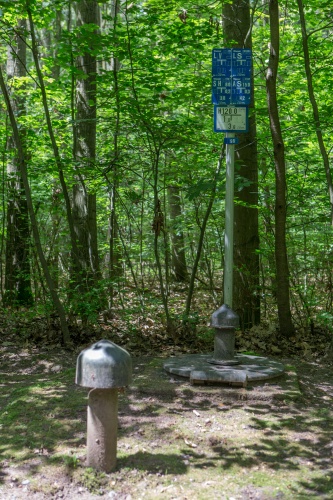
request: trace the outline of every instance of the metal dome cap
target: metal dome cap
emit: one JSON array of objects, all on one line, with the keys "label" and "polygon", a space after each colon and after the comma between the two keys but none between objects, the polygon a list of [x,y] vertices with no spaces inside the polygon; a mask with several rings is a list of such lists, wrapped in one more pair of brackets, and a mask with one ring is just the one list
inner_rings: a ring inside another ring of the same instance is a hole
[{"label": "metal dome cap", "polygon": [[219,309],[212,314],[211,319],[211,327],[220,329],[231,328],[239,328],[239,317],[227,304],[223,304]]},{"label": "metal dome cap", "polygon": [[76,370],[76,376],[75,383],[83,387],[104,389],[111,388],[124,387],[129,385],[132,379],[132,363],[130,355],[127,351],[109,340],[102,339],[80,353],[77,359]]}]

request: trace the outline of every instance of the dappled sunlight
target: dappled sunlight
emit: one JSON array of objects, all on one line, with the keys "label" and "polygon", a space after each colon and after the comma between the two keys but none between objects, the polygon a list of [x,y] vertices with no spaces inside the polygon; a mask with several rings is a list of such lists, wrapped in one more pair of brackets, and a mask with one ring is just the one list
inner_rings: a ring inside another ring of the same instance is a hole
[{"label": "dappled sunlight", "polygon": [[[10,393],[10,400],[2,414],[0,434],[0,449],[3,456],[9,458],[14,455],[16,460],[24,460],[34,455],[51,454],[64,439],[73,445],[80,439],[76,436],[82,425],[80,417],[83,408],[86,404],[84,396],[76,387],[59,382],[38,382],[34,385],[15,389]],[[76,411],[78,415],[74,417]]]},{"label": "dappled sunlight", "polygon": [[[161,369],[163,358],[134,360],[134,378],[131,387],[119,393],[117,467],[110,477],[124,485],[128,480],[142,488],[154,481],[156,491],[176,491],[178,478],[188,487],[202,482],[209,492],[217,478],[221,482],[230,480],[236,491],[244,487],[243,481],[246,476],[246,487],[250,493],[260,487],[279,488],[291,492],[295,496],[317,491],[327,492],[332,480],[329,470],[332,464],[332,435],[333,427],[332,410],[329,404],[310,405],[299,391],[289,392],[290,381],[286,379],[259,387],[239,388],[211,386],[193,386],[181,380],[174,380]],[[8,391],[0,400],[2,405],[0,437],[0,450],[3,460],[0,470],[0,480],[7,484],[9,471],[14,469],[23,477],[40,478],[43,470],[80,477],[85,474],[87,390],[74,385],[74,369],[47,376],[43,373],[27,376],[24,384],[12,383],[13,375],[5,379]],[[319,381],[320,387],[330,386],[327,378]]]}]

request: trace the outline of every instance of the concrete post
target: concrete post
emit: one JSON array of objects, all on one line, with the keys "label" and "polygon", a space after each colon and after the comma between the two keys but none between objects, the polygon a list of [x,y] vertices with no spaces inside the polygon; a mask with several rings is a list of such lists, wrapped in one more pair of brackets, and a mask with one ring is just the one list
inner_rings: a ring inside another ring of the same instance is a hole
[{"label": "concrete post", "polygon": [[119,389],[127,387],[131,381],[132,375],[132,364],[130,355],[127,351],[108,340],[102,339],[80,353],[77,359],[76,374],[75,380],[77,384],[91,389],[88,395],[87,426],[87,465],[101,471],[108,473],[116,466],[117,440],[118,414],[118,393]]},{"label": "concrete post", "polygon": [[116,466],[117,444],[118,410],[118,389],[93,389],[89,392],[88,399],[87,422],[87,465],[101,471],[108,473],[112,471]]}]

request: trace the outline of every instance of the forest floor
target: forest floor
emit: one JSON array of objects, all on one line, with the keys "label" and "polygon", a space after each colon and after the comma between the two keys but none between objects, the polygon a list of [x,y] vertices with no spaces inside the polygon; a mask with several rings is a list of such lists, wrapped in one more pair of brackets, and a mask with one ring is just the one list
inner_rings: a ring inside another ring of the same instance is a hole
[{"label": "forest floor", "polygon": [[196,345],[192,341],[165,345],[162,334],[155,333],[156,343],[143,346],[144,340],[130,341],[119,334],[111,336],[109,329],[96,331],[96,338],[107,337],[131,351],[133,363],[133,384],[123,393],[119,394],[119,420],[117,466],[111,474],[98,473],[85,465],[87,390],[74,384],[76,358],[86,344],[69,351],[46,340],[41,348],[29,340],[22,343],[22,328],[9,334],[3,331],[0,345],[0,499],[80,499],[85,500],[99,498],[123,500],[154,499],[236,499],[249,500],[333,498],[333,365],[322,356],[328,345],[321,331],[314,345],[313,335],[292,341],[290,347],[269,341],[273,334],[261,329],[238,340],[238,350],[259,349],[258,338],[271,356],[286,364],[286,374],[269,382],[244,388],[221,386],[193,386],[187,381],[173,378],[163,370],[163,360],[171,355],[207,351],[207,340]]}]

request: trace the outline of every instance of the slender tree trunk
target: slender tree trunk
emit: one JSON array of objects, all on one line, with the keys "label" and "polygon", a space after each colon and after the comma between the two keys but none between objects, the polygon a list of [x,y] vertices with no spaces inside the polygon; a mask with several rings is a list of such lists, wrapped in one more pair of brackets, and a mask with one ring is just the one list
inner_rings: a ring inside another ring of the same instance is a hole
[{"label": "slender tree trunk", "polygon": [[18,153],[18,158],[21,176],[24,187],[25,193],[32,231],[37,252],[43,271],[50,293],[54,306],[59,316],[62,332],[64,345],[70,345],[70,336],[66,319],[65,311],[57,293],[44,255],[40,239],[37,221],[33,206],[27,170],[26,160],[23,147],[14,113],[5,83],[0,65],[0,85],[6,104],[7,110],[13,131],[13,136]]},{"label": "slender tree trunk", "polygon": [[[120,241],[119,230],[117,222],[117,207],[119,178],[118,166],[119,148],[118,143],[120,124],[120,105],[119,96],[118,73],[120,66],[118,59],[116,57],[112,57],[110,66],[113,76],[114,92],[116,104],[115,109],[115,128],[113,136],[113,155],[110,162],[110,167],[112,178],[109,186],[110,211],[108,232],[109,242],[109,276],[110,280],[109,293],[110,308],[113,304],[113,299],[115,286],[115,282],[120,278],[122,273],[121,260]],[[111,11],[112,21],[111,28],[116,34],[119,9],[119,0],[114,0],[111,4]]]},{"label": "slender tree trunk", "polygon": [[[48,257],[48,261],[56,289],[59,284],[59,258],[60,254],[59,239],[59,225],[60,221],[59,212],[60,202],[59,197],[60,191],[58,187],[56,179],[54,181],[52,196],[52,207],[51,211],[52,225],[52,242],[50,248],[50,253]],[[52,57],[53,63],[50,76],[56,81],[60,78],[60,66],[57,60],[57,55],[62,29],[61,25],[62,17],[62,11],[59,7],[56,11],[52,29],[49,27],[42,29],[43,47],[46,53],[46,57]]]},{"label": "slender tree trunk", "polygon": [[52,233],[49,257],[48,258],[48,262],[50,267],[50,271],[56,288],[60,287],[59,286],[59,277],[60,271],[59,267],[60,255],[61,244],[59,240],[59,231],[61,220],[61,201],[60,196],[61,190],[56,187],[56,180],[55,184],[52,189],[52,204],[51,215]]},{"label": "slender tree trunk", "polygon": [[277,98],[276,86],[279,58],[279,13],[278,0],[270,0],[269,6],[270,28],[270,54],[268,68],[266,76],[267,99],[271,132],[274,150],[275,176],[276,199],[275,204],[275,254],[276,268],[277,300],[279,324],[281,336],[288,338],[292,335],[294,330],[292,322],[290,306],[289,271],[288,264],[286,240],[286,217],[287,213],[286,198],[286,174],[284,146],[279,117]]},{"label": "slender tree trunk", "polygon": [[167,277],[163,275],[163,271],[160,256],[158,240],[161,233],[163,233],[165,229],[165,221],[164,214],[162,211],[161,202],[159,198],[158,186],[160,151],[155,144],[155,151],[153,169],[153,176],[154,180],[153,184],[154,200],[154,217],[152,227],[154,234],[154,251],[158,273],[161,296],[166,318],[167,333],[168,333],[170,337],[174,338],[175,332],[173,319],[170,314],[168,303],[168,290]]},{"label": "slender tree trunk", "polygon": [[[74,219],[72,212],[71,203],[65,180],[62,161],[52,124],[43,75],[40,66],[38,49],[35,30],[30,2],[28,2],[26,8],[29,20],[31,37],[32,54],[34,61],[41,93],[47,126],[48,131],[51,142],[55,160],[58,170],[59,178],[66,206],[66,212],[70,235],[72,255],[74,263],[72,269],[73,283],[78,285],[78,296],[82,304],[84,304],[81,293],[83,284],[87,283],[85,268],[81,269],[81,260],[75,256],[80,256],[80,243],[77,239],[75,228]],[[83,312],[82,319],[86,320],[85,309],[85,304],[81,311]],[[59,311],[63,304],[59,303]],[[54,301],[59,297],[56,294]],[[52,286],[54,289],[54,284],[52,281]],[[83,291],[87,290],[86,286]]]},{"label": "slender tree trunk", "polygon": [[223,146],[220,154],[215,173],[213,186],[212,191],[210,198],[203,221],[200,229],[200,233],[198,245],[196,249],[195,258],[191,273],[185,309],[185,321],[190,313],[192,300],[194,291],[194,285],[197,271],[200,259],[203,246],[205,233],[208,220],[212,209],[216,194],[216,190],[217,184],[222,166],[222,162],[225,156],[225,147]]},{"label": "slender tree trunk", "polygon": [[306,22],[304,12],[303,0],[297,0],[299,10],[301,26],[305,68],[309,97],[312,107],[318,143],[324,166],[329,195],[330,206],[331,210],[331,223],[333,226],[333,183],[331,174],[329,157],[325,145],[322,132],[322,125],[320,119],[319,110],[314,91],[308,42],[308,37],[306,29]]},{"label": "slender tree trunk", "polygon": [[169,204],[169,213],[171,221],[170,233],[171,237],[171,266],[176,280],[180,282],[187,281],[188,277],[186,262],[184,236],[182,229],[180,227],[181,212],[180,193],[179,187],[175,185],[169,185],[167,188]]},{"label": "slender tree trunk", "polygon": [[[74,157],[77,166],[78,182],[73,186],[72,212],[77,243],[77,253],[73,253],[73,260],[74,274],[73,278],[74,284],[78,291],[85,292],[95,283],[99,276],[99,265],[97,245],[96,194],[89,191],[85,178],[87,172],[93,172],[95,168],[96,152],[96,92],[97,88],[96,81],[97,74],[96,59],[93,48],[88,47],[78,58],[76,63],[78,74],[76,82],[76,111],[74,133]],[[99,21],[97,0],[80,0],[76,5],[77,27],[93,24],[97,26]]]},{"label": "slender tree trunk", "polygon": [[[239,315],[242,328],[249,328],[260,322],[259,263],[259,257],[258,253],[259,243],[258,208],[258,169],[255,115],[250,113],[248,133],[239,134],[239,145],[235,148],[236,174],[250,182],[239,191],[235,193],[234,221],[234,264],[233,307]],[[225,45],[229,48],[245,48],[252,49],[252,21],[250,13],[250,0],[233,0],[229,2],[223,2],[223,29]],[[251,86],[252,92],[250,109],[254,109],[253,74],[251,74]]]},{"label": "slender tree trunk", "polygon": [[[14,137],[10,135],[7,145],[9,152],[13,153],[7,165],[8,187],[7,220],[5,283],[4,304],[9,305],[18,305],[31,306],[33,301],[30,274],[30,237],[28,208],[17,155]],[[24,78],[26,74],[25,64],[26,60],[26,45],[25,40],[26,20],[21,20],[18,24],[14,44],[8,48],[7,65],[7,77],[9,81],[13,78]],[[13,96],[12,101],[13,110],[18,119],[25,114],[25,99],[23,95]],[[21,125],[22,146],[24,149],[24,130]],[[21,89],[25,85],[21,83]]]},{"label": "slender tree trunk", "polygon": [[27,6],[27,12],[29,21],[31,37],[32,53],[34,61],[41,93],[46,122],[48,131],[56,164],[58,169],[59,179],[65,202],[67,218],[70,236],[72,251],[74,254],[78,254],[76,238],[72,215],[70,199],[65,180],[63,169],[62,161],[52,124],[50,111],[49,109],[45,85],[39,62],[39,56],[34,24],[29,3]]},{"label": "slender tree trunk", "polygon": [[[119,235],[118,226],[116,220],[116,210],[117,188],[118,183],[116,178],[116,174],[117,173],[113,172],[113,181],[114,182],[110,183],[109,200],[110,213],[109,220],[108,232],[109,244],[109,254],[108,258],[109,276],[111,283],[121,276],[121,254],[119,248]],[[114,291],[114,286],[110,289],[111,299],[111,303]]]},{"label": "slender tree trunk", "polygon": [[266,250],[265,255],[261,255],[260,259],[261,271],[261,280],[262,294],[263,298],[261,302],[261,306],[264,311],[264,317],[267,313],[267,297],[271,294],[276,296],[276,275],[275,252],[274,248],[275,242],[274,213],[275,194],[265,181],[266,177],[271,166],[267,158],[269,159],[270,155],[268,151],[266,151],[261,158],[260,168],[263,182],[264,183],[262,205],[263,229],[264,231],[262,237]]}]

